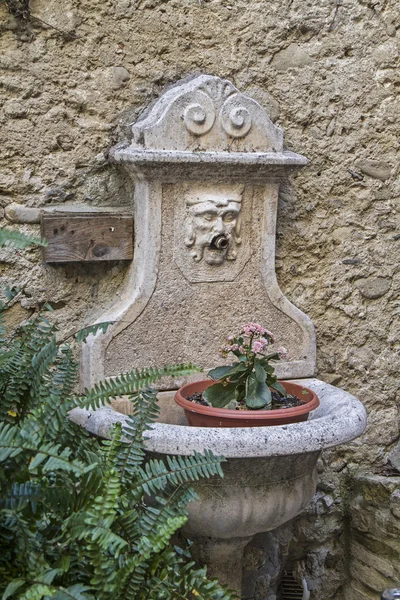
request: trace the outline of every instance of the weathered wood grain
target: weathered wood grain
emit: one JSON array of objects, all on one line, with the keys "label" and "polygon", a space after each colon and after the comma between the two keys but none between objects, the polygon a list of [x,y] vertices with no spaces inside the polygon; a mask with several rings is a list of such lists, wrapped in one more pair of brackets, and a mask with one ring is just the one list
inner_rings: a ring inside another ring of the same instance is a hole
[{"label": "weathered wood grain", "polygon": [[133,259],[133,218],[128,215],[82,213],[78,215],[64,214],[42,215],[41,220],[42,237],[48,241],[48,246],[43,249],[43,257],[46,262],[67,262],[129,260]]}]

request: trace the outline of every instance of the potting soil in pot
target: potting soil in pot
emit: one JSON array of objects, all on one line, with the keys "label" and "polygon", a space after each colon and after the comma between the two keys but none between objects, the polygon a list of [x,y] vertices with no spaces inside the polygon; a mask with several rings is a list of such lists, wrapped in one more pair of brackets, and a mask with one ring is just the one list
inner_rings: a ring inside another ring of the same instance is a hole
[{"label": "potting soil in pot", "polygon": [[[272,404],[270,410],[293,408],[307,403],[296,396],[288,394],[287,396],[283,396],[275,391],[271,391],[272,399]],[[185,398],[187,400],[203,406],[210,406],[204,398],[203,400],[203,394],[199,392],[195,392],[195,393]],[[251,410],[244,404],[238,404],[235,410]]]}]

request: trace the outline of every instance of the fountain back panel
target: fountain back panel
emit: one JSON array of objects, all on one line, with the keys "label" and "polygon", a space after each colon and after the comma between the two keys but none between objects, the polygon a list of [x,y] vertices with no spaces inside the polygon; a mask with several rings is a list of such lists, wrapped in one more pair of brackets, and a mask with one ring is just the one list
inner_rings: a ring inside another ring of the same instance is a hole
[{"label": "fountain back panel", "polygon": [[[277,335],[276,346],[288,348],[288,357],[277,365],[277,376],[282,379],[314,376],[316,351],[315,332],[311,320],[287,299],[278,286],[275,273],[275,247],[277,206],[280,181],[308,163],[305,157],[283,150],[283,134],[257,102],[238,91],[229,81],[205,74],[169,89],[145,117],[132,126],[132,143],[113,148],[110,155],[136,181],[133,208],[135,235],[134,259],[126,277],[125,288],[108,311],[99,316],[99,320],[116,321],[115,325],[84,346],[83,378],[85,386],[134,367],[186,362],[198,364],[206,372],[220,362],[218,347],[228,331],[233,331],[242,323],[256,321],[272,328]],[[164,381],[164,387],[169,390],[185,382]]]}]

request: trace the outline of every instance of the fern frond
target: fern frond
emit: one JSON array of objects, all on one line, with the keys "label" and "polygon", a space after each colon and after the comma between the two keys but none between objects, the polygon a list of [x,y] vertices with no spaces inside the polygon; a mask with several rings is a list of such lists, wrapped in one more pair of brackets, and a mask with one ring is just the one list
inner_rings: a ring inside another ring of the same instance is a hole
[{"label": "fern frond", "polygon": [[46,240],[35,238],[37,237],[28,236],[20,232],[4,228],[0,230],[0,247],[7,246],[19,249],[23,249],[31,245],[38,245],[44,247],[48,245]]},{"label": "fern frond", "polygon": [[[35,412],[35,432],[40,433],[42,437],[49,435],[53,440],[66,425],[67,413],[74,407],[74,402],[71,393],[77,378],[78,365],[74,359],[72,349],[68,347],[62,347],[54,362],[55,369],[44,378],[35,380],[36,394],[39,398],[46,394],[46,402],[42,402],[38,409]],[[60,350],[55,346],[56,353]]]},{"label": "fern frond", "polygon": [[9,457],[13,457],[13,458],[22,452],[22,448],[16,442],[17,439],[19,439],[20,433],[17,428],[7,423],[0,423],[0,463],[6,461]]},{"label": "fern frond", "polygon": [[204,455],[196,452],[193,456],[183,456],[171,457],[167,456],[168,469],[163,461],[155,459],[149,460],[144,467],[139,469],[141,476],[139,483],[131,487],[132,492],[139,489],[149,495],[155,494],[160,490],[164,490],[169,483],[175,486],[196,481],[204,477],[208,478],[217,475],[222,477],[223,473],[221,467],[221,463],[226,459],[214,455],[211,451],[206,450]]},{"label": "fern frond", "polygon": [[38,445],[35,439],[26,439],[17,428],[9,424],[0,424],[0,462],[4,462],[7,458],[16,456],[25,451],[31,453],[32,458],[29,467],[29,471],[34,474],[40,465],[42,474],[55,471],[60,469],[78,475],[82,475],[91,469],[93,466],[87,466],[79,460],[71,460],[71,452],[69,448],[63,448],[58,444],[44,444]]},{"label": "fern frond", "polygon": [[184,525],[187,520],[186,516],[182,516],[168,519],[163,523],[148,536],[142,535],[139,541],[134,547],[135,553],[131,559],[127,562],[120,575],[122,576],[120,584],[122,588],[126,588],[126,596],[135,598],[139,593],[146,576],[145,566],[153,554],[159,554],[168,544],[170,539],[174,533]]},{"label": "fern frond", "polygon": [[192,364],[181,364],[175,366],[158,369],[152,368],[135,369],[130,372],[108,380],[103,381],[95,385],[89,390],[85,390],[84,395],[76,398],[76,406],[83,408],[98,408],[113,399],[119,396],[132,395],[142,388],[146,388],[166,376],[175,377],[180,377],[188,375],[198,370],[198,367]]},{"label": "fern frond", "polygon": [[[19,333],[10,345],[13,355],[8,362],[0,367],[0,392],[1,396],[0,411],[0,419],[9,420],[7,416],[11,409],[20,417],[27,413],[37,390],[36,380],[36,368],[40,370],[40,366],[43,360],[48,365],[48,354],[52,352],[52,347],[48,345],[54,336],[55,327],[48,322],[42,315],[39,315],[21,327]],[[34,360],[38,360],[36,366],[32,364]],[[43,371],[39,376],[43,375]]]},{"label": "fern frond", "polygon": [[41,488],[40,484],[30,481],[20,483],[16,482],[12,484],[11,489],[9,493],[0,497],[0,508],[7,508],[13,511],[19,511],[28,503],[30,503],[32,511],[36,511],[37,504],[42,498]]},{"label": "fern frond", "polygon": [[[60,444],[43,444],[37,448],[34,443],[27,441],[21,441],[20,446],[23,450],[27,450],[36,453],[32,461],[29,466],[29,471],[35,472],[40,465],[42,474],[53,472],[60,469],[78,475],[82,475],[92,468],[91,466],[85,466],[80,460],[71,460],[71,452],[69,448],[61,448]],[[0,449],[2,447],[0,441]]]},{"label": "fern frond", "polygon": [[115,321],[105,322],[99,323],[83,328],[74,334],[74,337],[78,343],[82,342],[90,335],[95,336],[100,330],[104,334],[107,330],[109,326],[115,323]]},{"label": "fern frond", "polygon": [[11,350],[9,351],[5,351],[0,353],[0,367],[4,366],[2,365],[7,365],[14,356],[14,352]]},{"label": "fern frond", "polygon": [[55,519],[60,518],[65,519],[65,516],[71,513],[74,508],[75,497],[74,492],[76,488],[76,485],[72,485],[68,473],[65,474],[58,472],[56,477],[50,483],[43,491],[43,494],[40,500],[43,509],[48,512],[52,513]]},{"label": "fern frond", "polygon": [[115,469],[117,462],[117,457],[120,445],[121,445],[122,429],[121,423],[116,422],[113,427],[111,437],[109,440],[104,440],[102,447],[102,452],[104,456],[104,461],[106,469]]},{"label": "fern frond", "polygon": [[[147,505],[145,510],[140,514],[138,521],[135,525],[136,529],[138,528],[146,535],[150,535],[152,531],[156,530],[159,523],[177,516],[187,516],[187,505],[196,499],[197,495],[194,490],[185,486],[181,486],[170,494],[168,498],[160,497],[156,497],[151,505]],[[129,525],[125,528],[129,531]]]},{"label": "fern frond", "polygon": [[157,392],[150,390],[140,392],[131,398],[133,409],[133,415],[128,416],[123,428],[123,433],[126,441],[122,442],[118,458],[118,466],[121,479],[123,483],[127,482],[127,478],[131,481],[137,467],[143,463],[145,457],[145,453],[143,447],[143,434],[149,427],[159,414],[159,408],[157,400]]},{"label": "fern frond", "polygon": [[[78,484],[74,487],[72,499],[72,512],[78,513],[86,508],[90,503],[93,498],[99,495],[103,480],[102,479],[103,471],[99,468],[93,468],[83,475],[80,479]],[[98,456],[96,456],[96,457],[98,461]]]}]

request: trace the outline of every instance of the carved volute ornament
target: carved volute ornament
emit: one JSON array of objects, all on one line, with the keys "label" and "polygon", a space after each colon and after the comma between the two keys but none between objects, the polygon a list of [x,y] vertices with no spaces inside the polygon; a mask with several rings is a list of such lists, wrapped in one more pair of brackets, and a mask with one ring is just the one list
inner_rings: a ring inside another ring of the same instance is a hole
[{"label": "carved volute ornament", "polygon": [[225,333],[250,320],[263,323],[277,334],[279,344],[289,349],[288,361],[279,363],[278,373],[282,379],[313,376],[315,366],[315,333],[310,319],[288,301],[279,289],[275,274],[275,246],[277,202],[280,180],[308,162],[300,155],[283,150],[283,131],[273,124],[264,110],[256,101],[238,91],[229,81],[214,76],[202,75],[179,83],[166,92],[132,127],[132,142],[114,147],[110,157],[126,168],[135,181],[134,213],[135,231],[134,259],[123,288],[108,311],[98,316],[98,320],[115,320],[116,324],[104,334],[99,334],[85,345],[83,381],[87,386],[106,376],[135,367],[192,361],[207,369],[218,363],[217,348]]}]

